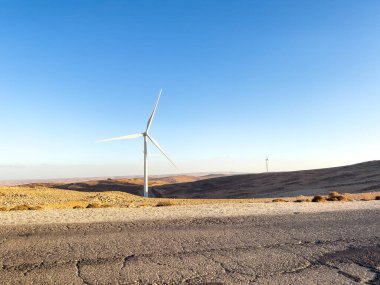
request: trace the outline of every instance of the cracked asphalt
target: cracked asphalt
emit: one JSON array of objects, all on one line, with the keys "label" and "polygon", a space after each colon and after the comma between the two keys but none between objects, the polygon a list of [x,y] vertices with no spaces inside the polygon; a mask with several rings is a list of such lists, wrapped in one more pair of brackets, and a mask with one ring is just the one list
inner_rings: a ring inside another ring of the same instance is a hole
[{"label": "cracked asphalt", "polygon": [[0,227],[0,284],[380,284],[380,226],[378,209],[312,213],[308,214],[296,212],[282,215],[254,215],[234,217],[180,219],[69,224],[23,225],[4,225]]}]

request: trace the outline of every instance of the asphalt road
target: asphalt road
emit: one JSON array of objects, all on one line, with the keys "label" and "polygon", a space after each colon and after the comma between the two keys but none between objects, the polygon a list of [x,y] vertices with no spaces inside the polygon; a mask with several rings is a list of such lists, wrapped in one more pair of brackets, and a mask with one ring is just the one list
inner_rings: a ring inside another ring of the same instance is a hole
[{"label": "asphalt road", "polygon": [[214,284],[380,284],[380,232],[379,209],[337,212],[305,214],[296,213],[277,216],[254,216],[227,218],[212,218],[163,221],[95,223],[91,224],[0,226],[0,284]]}]

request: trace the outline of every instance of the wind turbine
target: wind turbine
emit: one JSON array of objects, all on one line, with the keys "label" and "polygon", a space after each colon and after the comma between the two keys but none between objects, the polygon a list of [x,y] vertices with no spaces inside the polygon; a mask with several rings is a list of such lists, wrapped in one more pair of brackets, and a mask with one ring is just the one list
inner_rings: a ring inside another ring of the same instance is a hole
[{"label": "wind turbine", "polygon": [[266,160],[266,172],[268,172],[268,160],[269,162],[268,155],[265,160]]},{"label": "wind turbine", "polygon": [[174,167],[177,167],[173,161],[172,161],[154,138],[149,134],[149,130],[154,117],[157,106],[162,93],[162,88],[160,91],[152,112],[148,120],[145,132],[141,133],[123,136],[106,139],[103,139],[96,142],[105,142],[119,140],[124,140],[137,138],[142,137],[144,138],[144,197],[149,197],[148,192],[148,162],[147,158],[148,154],[147,148],[147,144],[148,138],[159,150],[169,161]]}]

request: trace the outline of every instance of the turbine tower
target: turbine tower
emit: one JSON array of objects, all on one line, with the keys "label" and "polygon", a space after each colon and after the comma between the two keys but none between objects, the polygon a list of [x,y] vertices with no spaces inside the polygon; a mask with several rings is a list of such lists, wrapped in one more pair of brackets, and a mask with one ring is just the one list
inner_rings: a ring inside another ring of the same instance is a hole
[{"label": "turbine tower", "polygon": [[268,160],[269,162],[268,155],[265,160],[266,160],[266,172],[269,172],[268,167]]},{"label": "turbine tower", "polygon": [[149,133],[150,127],[153,120],[158,103],[162,93],[162,88],[159,93],[158,97],[152,112],[148,120],[145,132],[141,133],[123,136],[112,138],[100,140],[96,142],[103,142],[119,140],[124,140],[142,137],[144,138],[144,197],[149,197],[148,190],[148,161],[147,157],[148,155],[147,144],[148,138],[159,150],[169,161],[174,167],[178,167],[175,164],[168,156],[158,143]]}]

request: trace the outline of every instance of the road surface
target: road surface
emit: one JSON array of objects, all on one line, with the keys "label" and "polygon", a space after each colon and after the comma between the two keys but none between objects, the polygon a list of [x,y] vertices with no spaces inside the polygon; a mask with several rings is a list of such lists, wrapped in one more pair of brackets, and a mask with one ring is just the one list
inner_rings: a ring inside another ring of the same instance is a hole
[{"label": "road surface", "polygon": [[282,284],[380,284],[380,211],[378,207],[373,209],[311,213],[294,212],[278,215],[255,215],[228,217],[216,217],[182,218],[160,220],[156,219],[132,221],[89,223],[0,225],[0,284]]}]

